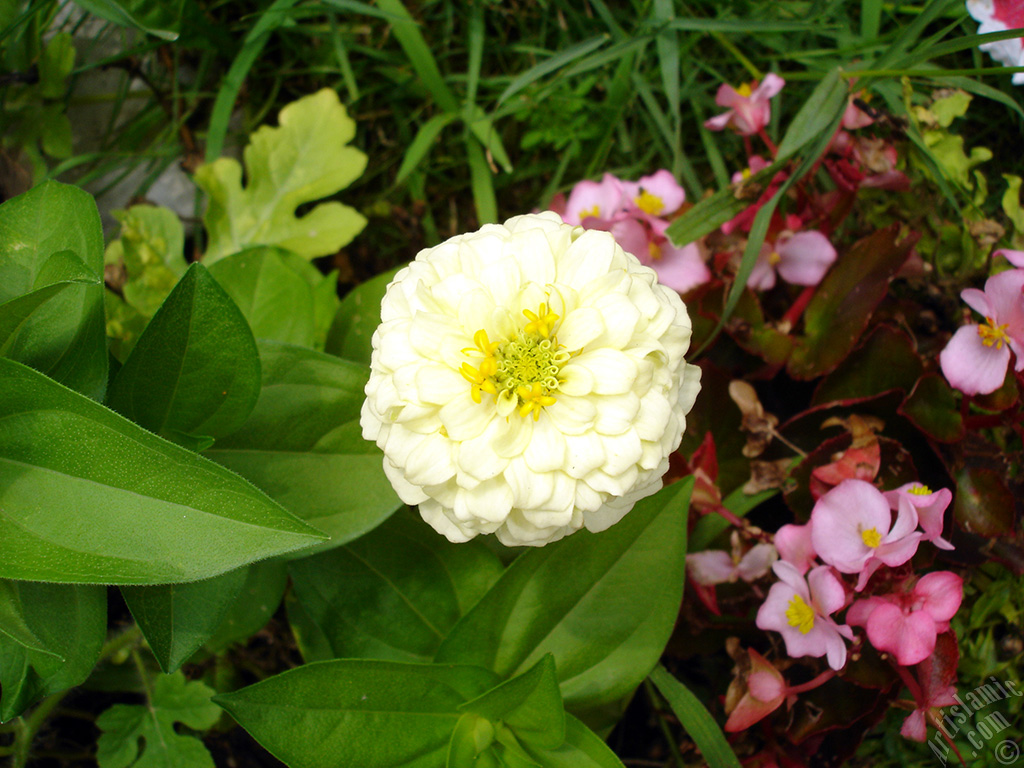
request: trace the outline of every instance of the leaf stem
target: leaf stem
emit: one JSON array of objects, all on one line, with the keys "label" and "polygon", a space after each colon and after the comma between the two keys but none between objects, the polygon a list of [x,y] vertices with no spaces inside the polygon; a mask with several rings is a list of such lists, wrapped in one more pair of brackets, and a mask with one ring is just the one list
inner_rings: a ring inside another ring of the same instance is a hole
[{"label": "leaf stem", "polygon": [[28,762],[31,743],[52,712],[69,692],[66,690],[52,695],[42,700],[27,717],[22,717],[15,721],[15,738],[11,753],[13,757],[12,768],[25,768]]},{"label": "leaf stem", "polygon": [[655,688],[649,679],[645,679],[644,684],[645,690],[651,703],[652,703],[659,726],[666,741],[675,763],[680,768],[685,768],[685,763],[680,752],[678,744],[661,712],[660,701]]}]

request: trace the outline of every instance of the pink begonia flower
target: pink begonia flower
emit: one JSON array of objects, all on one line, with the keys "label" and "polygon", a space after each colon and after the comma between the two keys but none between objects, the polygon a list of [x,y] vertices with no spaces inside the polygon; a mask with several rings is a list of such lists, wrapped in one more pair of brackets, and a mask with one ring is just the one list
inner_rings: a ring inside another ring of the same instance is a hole
[{"label": "pink begonia flower", "polygon": [[678,248],[664,235],[670,223],[665,217],[675,212],[685,200],[685,192],[668,170],[660,170],[635,182],[624,181],[606,172],[600,182],[582,181],[575,185],[560,216],[568,223],[609,232],[621,247],[655,270],[661,283],[680,293],[684,293],[710,280],[711,274],[696,242]]},{"label": "pink begonia flower", "polygon": [[573,188],[566,203],[565,210],[559,213],[567,224],[580,225],[590,218],[608,221],[621,217],[624,213],[624,197],[621,181],[611,174],[605,173],[600,182],[585,180],[578,182]]},{"label": "pink begonia flower", "polygon": [[899,733],[905,738],[923,743],[927,740],[926,714],[928,710],[953,705],[957,703],[955,686],[951,685],[940,690],[919,706],[905,719]]},{"label": "pink begonia flower", "polygon": [[846,663],[847,650],[843,638],[853,640],[853,634],[850,626],[837,624],[829,615],[845,606],[846,596],[843,584],[828,566],[819,566],[811,570],[805,579],[792,564],[777,560],[772,569],[780,581],[772,585],[766,600],[759,610],[756,619],[756,626],[763,630],[773,630],[782,634],[788,654],[792,657],[810,656],[815,657],[826,656],[830,667],[839,671]]},{"label": "pink begonia flower", "polygon": [[795,701],[796,695],[788,696],[788,687],[780,671],[754,649],[748,649],[751,665],[750,671],[746,678],[746,691],[730,714],[724,727],[725,732],[737,732],[745,729],[764,718],[776,709],[788,698]]},{"label": "pink begonia flower", "polygon": [[859,106],[858,107],[856,95],[851,95],[841,120],[841,128],[848,130],[854,130],[871,125],[875,122],[874,118]]},{"label": "pink begonia flower", "polygon": [[806,286],[817,285],[836,258],[836,251],[825,235],[815,230],[796,232],[786,230],[777,237],[774,243],[765,242],[746,285],[755,290],[768,290],[774,287],[777,274],[788,283]]},{"label": "pink begonia flower", "polygon": [[952,386],[969,395],[988,394],[999,388],[1004,381],[1012,350],[1016,356],[1015,371],[1024,370],[1024,275],[1024,269],[1015,269],[995,275],[986,280],[984,291],[972,288],[961,291],[961,298],[973,309],[985,317],[985,323],[966,325],[958,329],[940,354],[940,366],[944,375]]},{"label": "pink begonia flower", "polygon": [[812,511],[811,522],[811,535],[813,546],[822,560],[843,573],[859,574],[856,591],[861,591],[875,570],[883,564],[892,567],[905,563],[914,555],[924,534],[916,530],[918,523],[916,509],[911,505],[901,505],[893,522],[889,503],[880,490],[864,480],[847,479],[818,499]]},{"label": "pink begonia flower", "polygon": [[950,550],[954,549],[953,545],[941,536],[942,532],[944,512],[952,500],[952,492],[948,489],[940,489],[934,492],[920,483],[912,482],[883,494],[889,503],[892,510],[898,510],[901,505],[908,504],[914,507],[921,527],[925,533],[922,540],[931,542],[939,549]]},{"label": "pink begonia flower", "polygon": [[636,182],[622,181],[623,194],[631,207],[650,217],[665,217],[677,211],[685,200],[685,192],[668,170],[662,169],[651,175],[642,177]]},{"label": "pink begonia flower", "polygon": [[814,563],[817,556],[811,539],[811,527],[809,523],[804,525],[788,524],[781,527],[774,535],[774,542],[780,558],[794,566],[800,574],[806,573]]},{"label": "pink begonia flower", "polygon": [[911,666],[921,662],[933,653],[938,635],[949,629],[949,621],[959,608],[963,597],[963,580],[949,571],[928,573],[918,581],[910,592],[899,592],[856,601],[845,616],[850,625],[865,627],[869,641],[879,651],[891,653],[901,666]]},{"label": "pink begonia flower", "polygon": [[[978,35],[1024,27],[1024,5],[1018,0],[967,0],[967,11],[979,24]],[[1013,38],[979,45],[979,49],[988,53],[992,58],[1006,66],[1015,67],[1024,66],[1024,38]],[[1015,85],[1024,85],[1024,71],[1013,74],[1012,81]]]},{"label": "pink begonia flower", "polygon": [[768,124],[771,114],[769,100],[781,91],[786,82],[780,77],[772,73],[765,76],[764,80],[753,88],[744,82],[737,90],[728,84],[722,84],[717,93],[715,101],[719,106],[727,107],[729,111],[705,121],[704,126],[711,130],[723,130],[730,124],[740,135],[749,136],[757,134]]},{"label": "pink begonia flower", "polygon": [[686,564],[690,577],[698,584],[709,586],[725,583],[733,583],[740,579],[747,582],[752,582],[767,574],[778,557],[775,547],[766,543],[759,543],[740,557],[736,547],[732,554],[722,550],[708,550],[686,555]]}]

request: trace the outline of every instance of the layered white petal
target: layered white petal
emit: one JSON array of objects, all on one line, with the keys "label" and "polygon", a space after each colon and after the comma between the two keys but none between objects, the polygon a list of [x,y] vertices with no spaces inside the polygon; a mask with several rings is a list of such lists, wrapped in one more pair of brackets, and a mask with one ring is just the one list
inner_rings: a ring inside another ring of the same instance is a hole
[{"label": "layered white petal", "polygon": [[[422,518],[453,542],[492,532],[505,544],[539,546],[584,527],[599,532],[623,517],[637,500],[660,489],[669,454],[678,447],[687,414],[700,388],[700,370],[683,360],[690,339],[690,321],[677,294],[657,284],[655,273],[624,252],[608,233],[566,225],[553,213],[517,217],[501,225],[489,225],[421,252],[390,284],[381,307],[382,323],[374,335],[370,378],[360,419],[363,435],[384,450],[384,469],[403,502],[419,505]],[[550,340],[557,376],[532,396],[529,382],[542,380],[542,374],[529,373],[525,390],[512,383],[495,395],[492,363],[485,359],[511,360],[505,346],[525,334]],[[476,334],[483,329],[493,347],[482,350]],[[557,319],[535,323],[546,312]]]}]

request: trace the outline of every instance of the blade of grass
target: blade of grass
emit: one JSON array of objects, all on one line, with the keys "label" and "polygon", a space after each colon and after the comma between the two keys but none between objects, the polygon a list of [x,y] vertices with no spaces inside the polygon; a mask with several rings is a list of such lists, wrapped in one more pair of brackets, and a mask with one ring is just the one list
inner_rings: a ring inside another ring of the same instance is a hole
[{"label": "blade of grass", "polygon": [[442,112],[456,112],[459,107],[456,97],[445,81],[434,57],[421,32],[418,24],[409,13],[400,0],[377,0],[379,7],[392,16],[392,27],[394,34],[413,68],[426,88],[431,94]]},{"label": "blade of grass", "polygon": [[882,0],[862,0],[861,5],[861,26],[860,33],[862,38],[871,39],[878,37],[879,33],[882,8],[883,4]]},{"label": "blade of grass", "polygon": [[649,679],[668,703],[679,720],[682,726],[693,740],[710,768],[740,768],[740,762],[730,747],[721,729],[701,701],[660,664],[650,674]]},{"label": "blade of grass", "polygon": [[482,148],[475,138],[467,132],[466,137],[467,156],[470,169],[472,195],[479,225],[498,222],[497,205],[491,172],[486,161]]},{"label": "blade of grass", "polygon": [[241,49],[235,58],[218,92],[211,114],[207,136],[205,158],[206,162],[212,162],[220,156],[227,133],[229,121],[239,92],[246,76],[274,31],[288,19],[287,11],[299,0],[275,0],[267,10],[262,14],[246,36]]},{"label": "blade of grass", "polygon": [[458,118],[457,114],[450,113],[436,115],[428,120],[420,127],[405,153],[394,182],[395,187],[401,185],[428,155],[438,137],[446,126]]},{"label": "blade of grass", "polygon": [[555,72],[585,56],[608,42],[609,37],[606,33],[582,41],[542,61],[515,77],[501,94],[497,101],[498,106],[502,104],[514,95],[551,73]]}]

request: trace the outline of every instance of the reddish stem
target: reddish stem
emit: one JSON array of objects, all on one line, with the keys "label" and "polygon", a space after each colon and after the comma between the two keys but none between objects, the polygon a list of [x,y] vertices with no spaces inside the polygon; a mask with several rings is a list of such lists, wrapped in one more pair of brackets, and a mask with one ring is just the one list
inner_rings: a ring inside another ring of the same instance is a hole
[{"label": "reddish stem", "polygon": [[781,320],[780,323],[785,326],[787,323],[789,328],[794,327],[799,320],[812,298],[816,290],[816,286],[807,286],[797,298]]},{"label": "reddish stem", "polygon": [[760,128],[758,134],[759,136],[768,148],[770,151],[773,158],[777,157],[778,151],[776,146],[768,136],[764,128]]},{"label": "reddish stem", "polygon": [[823,684],[837,675],[835,670],[829,669],[807,682],[796,686],[787,687],[786,694],[799,694],[813,689]]}]

